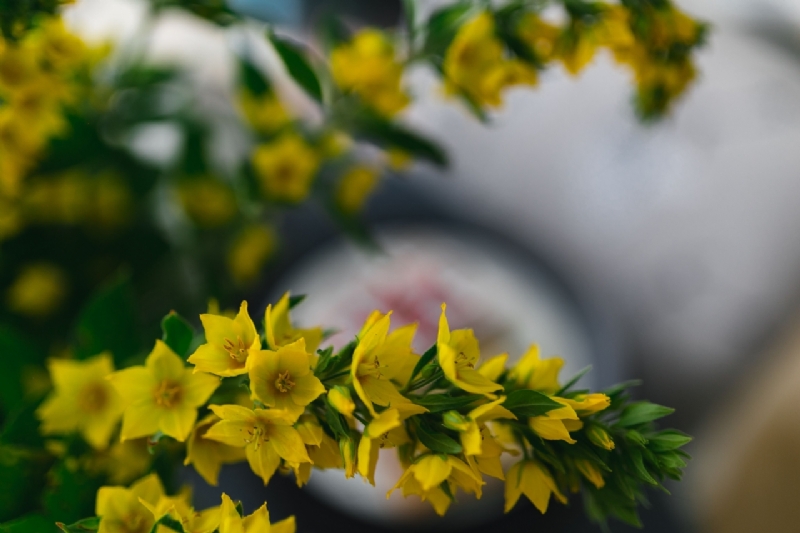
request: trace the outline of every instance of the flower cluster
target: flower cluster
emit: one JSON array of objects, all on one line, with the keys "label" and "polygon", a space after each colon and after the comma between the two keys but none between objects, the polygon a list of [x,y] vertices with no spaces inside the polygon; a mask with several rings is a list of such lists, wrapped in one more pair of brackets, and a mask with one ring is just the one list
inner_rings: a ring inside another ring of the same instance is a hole
[{"label": "flower cluster", "polygon": [[[56,389],[37,411],[45,435],[63,435],[77,430],[94,449],[106,450],[121,418],[120,441],[158,448],[174,446],[208,483],[216,484],[222,465],[245,460],[266,485],[277,472],[293,472],[298,486],[306,484],[314,469],[343,469],[346,477],[359,475],[372,485],[381,450],[395,450],[405,470],[393,488],[431,503],[438,514],[444,514],[459,491],[481,497],[486,475],[506,481],[506,512],[524,495],[544,514],[552,498],[565,504],[568,494],[583,490],[596,521],[612,516],[636,523],[636,503],[645,485],[659,486],[664,477],[679,479],[687,455],[678,449],[691,439],[676,431],[657,431],[651,423],[672,410],[645,402],[631,402],[622,386],[598,394],[573,388],[580,376],[563,386],[559,380],[562,359],[543,359],[535,344],[510,368],[505,353],[482,360],[478,341],[471,329],[450,329],[443,304],[436,343],[420,356],[412,347],[417,324],[391,328],[391,313],[372,312],[354,340],[338,351],[325,345],[322,328],[299,329],[291,322],[289,309],[300,300],[286,295],[264,312],[264,331],[259,333],[244,301],[236,315],[201,314],[203,332],[189,356],[191,327],[173,314],[165,319],[165,341],[159,340],[142,365],[114,371],[108,353],[82,361],[53,360],[49,366]],[[166,497],[153,475],[127,488],[102,488],[96,499],[101,531],[121,531],[115,522],[135,520],[151,524],[165,516],[182,524],[182,531],[224,531],[232,503],[224,496],[222,508],[194,513],[185,497]],[[501,458],[517,458],[510,468]]]}]

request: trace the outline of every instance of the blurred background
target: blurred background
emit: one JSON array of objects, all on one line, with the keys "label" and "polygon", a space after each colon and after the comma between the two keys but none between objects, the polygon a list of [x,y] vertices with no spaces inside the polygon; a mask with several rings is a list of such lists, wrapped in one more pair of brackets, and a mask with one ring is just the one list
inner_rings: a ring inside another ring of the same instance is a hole
[{"label": "blurred background", "polygon": [[[540,343],[545,354],[566,357],[568,374],[593,363],[587,384],[596,387],[635,377],[644,379],[641,396],[678,409],[668,423],[698,437],[689,450],[695,457],[682,484],[671,486],[672,498],[654,495],[652,510],[644,513],[645,531],[797,531],[800,523],[800,419],[795,396],[800,395],[800,208],[800,4],[793,0],[695,0],[680,7],[713,24],[710,44],[699,56],[701,79],[670,117],[656,124],[641,125],[631,111],[627,78],[603,55],[576,81],[558,69],[545,73],[536,91],[510,92],[505,108],[484,126],[443,96],[430,72],[413,72],[408,82],[418,101],[406,116],[409,123],[444,143],[454,163],[445,176],[422,167],[384,186],[366,209],[385,253],[371,254],[340,236],[328,220],[310,208],[291,214],[282,228],[287,246],[252,299],[267,303],[287,290],[315,296],[299,309],[298,320],[336,326],[348,335],[372,308],[395,309],[403,321],[420,320],[422,343],[429,341],[441,300],[452,302],[454,326],[475,325],[487,351],[509,350],[518,356],[532,340]],[[350,531],[376,527],[443,527],[413,504],[383,500],[383,492],[337,474],[316,474],[302,495],[290,481],[270,484],[268,499],[277,516],[314,505],[320,528],[335,519]],[[194,64],[198,76],[212,95],[231,76],[221,32],[177,18],[157,28],[150,45],[153,55]],[[327,9],[357,21],[389,26],[399,22],[400,2],[236,0],[232,6],[273,21],[300,35]],[[136,31],[136,1],[84,0],[73,10],[71,22],[87,36],[124,38]],[[526,525],[536,511],[524,509],[501,522],[493,521],[497,503],[488,497],[487,503],[460,502],[462,522],[445,522],[444,527],[491,531]],[[555,505],[547,526],[554,531],[594,531],[576,515]],[[222,486],[241,484],[242,471],[223,471]],[[140,140],[143,151],[160,149],[164,144],[153,138]],[[388,465],[383,482],[397,478]],[[438,2],[419,2],[427,10]]]}]

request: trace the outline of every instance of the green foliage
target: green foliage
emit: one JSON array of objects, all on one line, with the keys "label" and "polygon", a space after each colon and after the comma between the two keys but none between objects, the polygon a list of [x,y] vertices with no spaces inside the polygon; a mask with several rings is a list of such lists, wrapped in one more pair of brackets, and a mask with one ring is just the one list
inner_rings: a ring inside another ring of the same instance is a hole
[{"label": "green foliage", "polygon": [[460,443],[449,435],[450,432],[440,423],[430,417],[422,416],[417,419],[411,419],[413,424],[413,429],[421,443],[434,452],[448,454],[456,454],[461,453],[462,447]]},{"label": "green foliage", "polygon": [[323,99],[322,89],[318,78],[307,58],[302,46],[295,42],[287,38],[278,36],[271,31],[268,36],[270,41],[283,62],[289,74],[308,95],[321,104]]},{"label": "green foliage", "polygon": [[470,394],[458,396],[452,396],[448,394],[432,394],[424,396],[411,398],[417,404],[427,408],[432,413],[441,412],[456,409],[465,409],[483,397],[480,395]]},{"label": "green foliage", "polygon": [[[38,514],[31,514],[0,525],[0,533],[56,533],[58,530],[55,523],[47,518]],[[67,531],[67,533],[78,533],[80,532],[65,530],[62,527],[62,531]],[[89,531],[94,531],[98,528],[96,528]]]},{"label": "green foliage", "polygon": [[195,335],[194,328],[184,319],[174,311],[172,311],[162,319],[161,325],[163,334],[162,339],[168,347],[183,359],[187,358]]},{"label": "green foliage", "polygon": [[44,452],[31,450],[16,446],[0,445],[0,492],[3,496],[0,500],[0,523],[36,510],[38,505],[37,496],[45,484],[46,474],[52,462],[52,458]]},{"label": "green foliage", "polygon": [[62,523],[56,523],[63,533],[85,533],[94,532],[99,529],[100,519],[99,517],[93,517],[80,520],[70,525],[66,525]]},{"label": "green foliage", "polygon": [[562,407],[562,404],[555,401],[545,394],[532,390],[516,390],[509,393],[503,405],[519,418],[525,418],[539,416],[543,415],[552,410]]}]

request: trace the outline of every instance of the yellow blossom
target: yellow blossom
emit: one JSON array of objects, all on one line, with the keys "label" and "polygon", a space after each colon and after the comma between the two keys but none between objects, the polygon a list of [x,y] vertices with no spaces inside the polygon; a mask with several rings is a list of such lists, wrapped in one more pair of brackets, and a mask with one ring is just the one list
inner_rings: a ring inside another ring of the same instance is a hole
[{"label": "yellow blossom", "polygon": [[206,343],[198,347],[196,351],[188,358],[188,362],[196,366],[194,372],[207,372],[226,377],[245,374],[252,354],[257,353],[261,347],[260,339],[254,323],[248,314],[247,301],[242,301],[239,312],[234,319],[212,314],[201,314],[200,318],[205,331]]},{"label": "yellow blossom", "polygon": [[580,473],[591,483],[597,488],[599,489],[604,487],[605,483],[601,473],[597,467],[587,460],[581,459],[575,459],[575,465]]},{"label": "yellow blossom", "polygon": [[147,439],[136,439],[122,442],[118,441],[113,443],[109,449],[104,462],[104,468],[109,477],[109,481],[116,485],[124,485],[139,477],[148,470],[154,457],[147,449]]},{"label": "yellow blossom", "polygon": [[357,458],[355,444],[351,438],[342,438],[339,442],[340,453],[342,458],[344,472],[347,479],[352,478],[357,473]]},{"label": "yellow blossom", "polygon": [[[321,470],[333,468],[342,468],[342,458],[338,443],[326,434],[314,415],[302,415],[295,426],[305,445],[306,449],[315,469]],[[290,463],[289,466],[293,469],[298,487],[302,487],[309,482],[312,468],[312,463]]]},{"label": "yellow blossom", "polygon": [[330,60],[331,72],[337,85],[344,90],[354,92],[381,114],[391,116],[402,110],[409,103],[409,99],[401,87],[403,65],[396,59],[394,47],[382,32],[372,29],[359,31],[349,43],[338,46],[331,54]]},{"label": "yellow blossom", "polygon": [[325,387],[312,371],[311,366],[313,356],[306,352],[305,339],[301,338],[293,343],[281,347],[276,350],[262,350],[251,355],[249,370],[252,397],[273,408],[302,413],[306,406],[326,391]]},{"label": "yellow blossom", "polygon": [[451,332],[445,315],[446,305],[442,303],[442,312],[440,318],[437,339],[437,350],[440,365],[447,379],[455,385],[465,391],[480,394],[484,394],[491,397],[493,392],[503,388],[502,385],[495,383],[477,371],[475,367],[480,356],[478,341],[471,329],[456,330]]},{"label": "yellow blossom", "polygon": [[482,363],[478,369],[478,372],[491,381],[497,381],[506,369],[506,363],[508,358],[508,354],[504,353],[491,358]]},{"label": "yellow blossom", "polygon": [[154,507],[164,495],[164,490],[160,480],[156,474],[150,474],[135,483],[128,488],[113,486],[105,486],[100,488],[97,494],[95,514],[101,517],[98,533],[149,533],[155,521],[150,511],[140,501],[144,501]]},{"label": "yellow blossom", "polygon": [[50,315],[56,311],[62,304],[67,292],[67,279],[63,271],[55,265],[44,263],[38,263],[25,266],[9,287],[6,297],[8,306],[13,311],[19,314],[35,318],[42,318]]},{"label": "yellow blossom", "polygon": [[263,271],[264,266],[273,255],[278,245],[278,238],[273,228],[260,224],[250,224],[241,230],[234,240],[228,252],[227,265],[232,278],[238,285],[246,285],[258,280]]},{"label": "yellow blossom", "polygon": [[291,133],[282,135],[278,140],[268,144],[261,144],[253,151],[252,158],[253,166],[264,194],[273,200],[291,203],[298,203],[305,199],[308,195],[314,178],[320,163],[318,155],[299,135]]},{"label": "yellow blossom", "polygon": [[582,425],[576,412],[561,398],[553,397],[557,402],[562,403],[563,407],[552,410],[541,416],[533,417],[529,419],[529,425],[534,432],[545,440],[563,440],[571,444],[577,442],[570,436],[569,432],[578,430]]},{"label": "yellow blossom", "polygon": [[358,447],[357,458],[357,466],[359,474],[375,486],[374,475],[380,449],[396,444],[391,441],[390,432],[400,427],[401,423],[401,416],[397,409],[389,408],[373,419],[365,428]]},{"label": "yellow blossom", "polygon": [[611,400],[607,395],[600,393],[592,393],[590,394],[580,394],[571,398],[563,398],[563,403],[572,407],[580,417],[586,417],[601,411],[609,407]]},{"label": "yellow blossom", "polygon": [[323,330],[319,327],[304,329],[294,327],[290,317],[290,293],[286,292],[275,305],[269,304],[265,313],[265,325],[268,347],[273,350],[292,343],[302,338],[305,339],[307,350],[311,353],[315,353],[322,339]]},{"label": "yellow blossom", "polygon": [[163,341],[157,340],[154,348],[148,356],[144,366],[135,366],[118,371],[108,376],[118,393],[122,396],[125,407],[121,436],[122,440],[152,435],[159,431],[180,441],[185,441],[193,428],[197,415],[197,408],[206,402],[219,384],[219,378],[206,373],[193,373],[192,369],[185,366],[182,360]]},{"label": "yellow blossom", "polygon": [[528,350],[509,372],[509,379],[526,388],[536,390],[548,394],[553,394],[561,388],[558,380],[558,376],[564,363],[563,359],[556,357],[543,360],[540,357],[540,351],[539,346],[534,344],[530,346]]},{"label": "yellow blossom", "polygon": [[269,513],[265,502],[260,508],[250,515],[245,517],[241,517],[238,512],[235,505],[227,494],[222,493],[222,503],[220,507],[220,514],[219,533],[294,533],[296,528],[294,515],[274,524],[270,524]]},{"label": "yellow blossom", "polygon": [[114,371],[113,362],[110,353],[104,353],[84,361],[52,359],[47,363],[55,390],[42,404],[37,411],[37,415],[42,421],[41,430],[44,435],[59,434],[77,430],[94,449],[105,449],[108,445],[110,437],[122,414],[123,406],[121,399],[106,378]]},{"label": "yellow blossom", "polygon": [[243,91],[239,93],[238,102],[240,111],[249,124],[257,131],[265,133],[272,133],[280,129],[291,122],[291,117],[284,106],[275,94],[269,90],[260,95],[256,95],[248,91]]},{"label": "yellow blossom", "polygon": [[404,498],[411,494],[416,494],[424,501],[430,501],[438,515],[444,515],[451,502],[450,498],[440,485],[445,482],[449,484],[451,493],[455,493],[455,488],[459,487],[480,497],[484,483],[477,472],[461,460],[453,456],[425,455],[405,471],[396,484],[387,494],[387,499],[395,489],[402,488]]},{"label": "yellow blossom", "polygon": [[281,458],[287,461],[296,463],[311,462],[300,434],[292,426],[297,419],[297,415],[286,411],[275,409],[257,409],[253,410],[237,405],[210,405],[211,410],[222,419],[206,432],[205,438],[215,440],[234,447],[245,448],[246,457],[253,471],[263,479],[266,485],[279,465]]},{"label": "yellow blossom", "polygon": [[355,408],[355,404],[352,399],[350,392],[348,388],[337,385],[328,391],[328,400],[332,407],[333,406],[336,411],[349,418],[352,418]]},{"label": "yellow blossom", "polygon": [[[168,496],[162,495],[155,504],[140,497],[139,501],[153,516],[156,521],[167,515],[181,524],[185,533],[211,533],[217,529],[220,519],[220,507],[213,507],[197,513],[191,506],[191,491],[189,487],[184,487],[177,496]],[[172,529],[160,525],[156,533],[170,533]]]},{"label": "yellow blossom", "polygon": [[186,179],[177,186],[177,196],[186,214],[197,224],[204,227],[214,227],[221,226],[231,221],[237,212],[237,205],[233,190],[220,180],[209,177],[194,179]]},{"label": "yellow blossom", "polygon": [[377,415],[373,404],[396,407],[400,404],[411,402],[400,393],[392,381],[405,369],[408,361],[414,358],[411,342],[416,326],[401,328],[389,335],[390,314],[380,316],[361,336],[353,354],[350,373],[353,386],[357,394],[373,416]]},{"label": "yellow blossom", "polygon": [[529,12],[521,17],[517,27],[517,34],[525,43],[538,60],[544,63],[548,62],[554,57],[558,40],[561,33],[560,28],[543,20],[535,14]]},{"label": "yellow blossom", "polygon": [[505,512],[509,512],[514,506],[523,493],[543,515],[547,510],[551,494],[562,503],[566,503],[566,498],[560,491],[553,478],[544,465],[534,460],[526,460],[515,464],[506,475],[505,494]]},{"label": "yellow blossom", "polygon": [[445,415],[445,424],[452,429],[458,430],[465,456],[481,455],[482,451],[483,436],[481,430],[484,424],[488,421],[501,418],[517,420],[515,415],[502,406],[506,397],[501,397],[493,401],[479,406],[473,409],[464,417],[453,411]]},{"label": "yellow blossom", "polygon": [[360,165],[352,168],[344,174],[338,184],[336,192],[336,202],[339,208],[346,214],[352,214],[356,213],[362,209],[367,199],[377,185],[379,180],[379,174],[377,170],[368,166]]},{"label": "yellow blossom", "polygon": [[192,464],[205,481],[216,487],[220,470],[223,464],[235,463],[245,460],[244,451],[240,448],[230,446],[214,440],[204,438],[209,428],[220,420],[215,414],[209,414],[196,424],[187,441],[186,455],[184,465]]},{"label": "yellow blossom", "polygon": [[478,471],[495,478],[502,480],[504,479],[503,469],[501,459],[502,453],[518,454],[515,450],[505,448],[485,425],[480,428],[480,436],[482,440],[480,453],[473,456],[467,456],[468,462],[472,467],[473,462]]}]

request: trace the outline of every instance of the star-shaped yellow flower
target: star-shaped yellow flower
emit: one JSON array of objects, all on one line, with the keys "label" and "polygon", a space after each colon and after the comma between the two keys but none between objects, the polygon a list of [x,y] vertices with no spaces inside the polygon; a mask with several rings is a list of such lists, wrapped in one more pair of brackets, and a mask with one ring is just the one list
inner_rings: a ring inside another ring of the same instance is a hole
[{"label": "star-shaped yellow flower", "polygon": [[140,502],[144,501],[154,507],[164,495],[163,485],[156,474],[151,474],[132,484],[130,488],[111,486],[104,486],[99,489],[96,500],[96,515],[101,517],[98,533],[148,533],[156,520],[146,506]]},{"label": "star-shaped yellow flower", "polygon": [[300,435],[293,425],[297,419],[296,413],[275,409],[257,409],[253,410],[237,405],[210,405],[211,410],[222,419],[206,432],[205,438],[215,440],[234,447],[245,448],[246,457],[253,471],[263,479],[266,485],[279,465],[281,459],[295,463],[311,462],[304,443]]},{"label": "star-shaped yellow flower", "polygon": [[455,385],[465,391],[494,397],[493,392],[502,389],[502,385],[495,383],[475,369],[480,357],[478,341],[471,329],[465,329],[450,331],[446,316],[446,305],[442,304],[437,340],[437,348],[439,363],[447,379]]},{"label": "star-shaped yellow flower", "polygon": [[304,329],[293,327],[290,316],[290,293],[286,292],[275,305],[269,304],[265,313],[265,330],[268,347],[273,350],[286,345],[293,343],[301,338],[305,339],[307,352],[315,353],[322,339],[323,330],[319,327]]},{"label": "star-shaped yellow flower", "polygon": [[204,328],[207,342],[199,347],[189,358],[188,362],[195,365],[195,372],[207,372],[225,377],[240,375],[247,372],[247,363],[251,354],[261,349],[260,339],[254,324],[248,313],[247,302],[242,302],[239,312],[234,319],[210,314],[199,315]]},{"label": "star-shaped yellow flower", "polygon": [[509,372],[509,379],[526,388],[539,391],[548,394],[554,394],[561,388],[558,379],[560,371],[564,364],[563,359],[557,357],[541,360],[539,345],[533,344]]},{"label": "star-shaped yellow flower", "polygon": [[47,362],[55,390],[42,404],[37,411],[37,415],[42,421],[41,430],[44,435],[61,434],[77,430],[94,449],[105,449],[108,445],[110,437],[123,412],[122,400],[112,386],[105,378],[114,371],[113,362],[110,354],[104,353],[84,361],[54,359]]},{"label": "star-shaped yellow flower", "polygon": [[220,516],[219,533],[294,533],[296,529],[295,521],[295,517],[292,516],[274,524],[270,524],[269,513],[265,503],[251,515],[245,517],[241,517],[236,509],[235,505],[227,494],[222,493],[222,503],[220,507]]},{"label": "star-shaped yellow flower", "polygon": [[514,506],[523,493],[543,515],[547,510],[551,493],[562,503],[567,503],[566,497],[559,490],[552,476],[542,464],[534,460],[526,460],[518,463],[512,467],[506,475],[505,496],[505,513],[509,512]]},{"label": "star-shaped yellow flower", "polygon": [[157,340],[154,348],[147,358],[144,366],[135,366],[116,372],[108,377],[123,400],[125,407],[121,436],[123,440],[152,435],[159,431],[180,441],[184,441],[189,435],[197,418],[197,408],[204,404],[219,385],[219,378],[206,373],[194,373],[163,341]]},{"label": "star-shaped yellow flower", "polygon": [[301,338],[291,344],[280,347],[277,351],[263,350],[252,355],[249,373],[252,397],[273,408],[302,413],[306,406],[326,391],[321,381],[311,371],[312,355],[306,352],[305,339]]},{"label": "star-shaped yellow flower", "polygon": [[220,421],[219,417],[213,414],[209,414],[196,424],[187,442],[186,457],[184,461],[185,465],[193,464],[196,470],[206,482],[213,486],[217,485],[219,472],[223,464],[234,463],[245,460],[245,454],[243,449],[230,446],[214,440],[204,438],[206,433],[211,426]]}]

